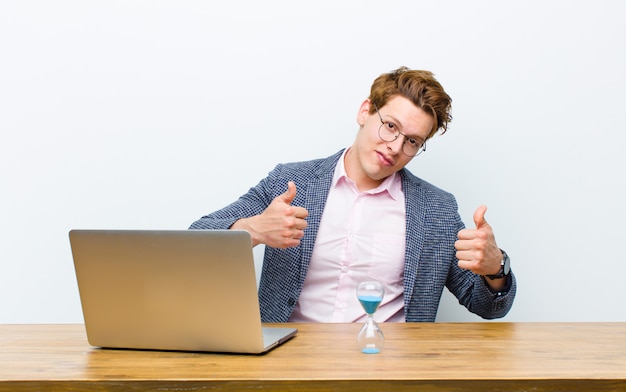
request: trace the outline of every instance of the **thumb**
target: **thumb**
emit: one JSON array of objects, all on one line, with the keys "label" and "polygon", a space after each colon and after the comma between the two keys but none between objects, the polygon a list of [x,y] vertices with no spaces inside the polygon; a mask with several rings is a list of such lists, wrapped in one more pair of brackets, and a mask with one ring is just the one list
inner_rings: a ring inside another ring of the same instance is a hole
[{"label": "thumb", "polygon": [[481,205],[483,206],[478,207],[474,213],[473,218],[475,224],[477,229],[479,229],[487,225],[488,224],[486,220],[485,219],[485,214],[487,210],[487,206]]},{"label": "thumb", "polygon": [[295,183],[293,181],[289,181],[288,184],[288,188],[286,192],[281,195],[282,200],[287,204],[291,204],[291,203],[295,197],[297,192]]}]

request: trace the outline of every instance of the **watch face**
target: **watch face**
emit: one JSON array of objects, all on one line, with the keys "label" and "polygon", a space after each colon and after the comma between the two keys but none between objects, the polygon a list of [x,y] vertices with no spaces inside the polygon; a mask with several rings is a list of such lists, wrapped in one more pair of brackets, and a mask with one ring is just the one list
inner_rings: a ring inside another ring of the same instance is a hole
[{"label": "watch face", "polygon": [[503,272],[504,275],[508,275],[510,271],[510,260],[507,254],[504,259],[504,264],[502,268]]}]

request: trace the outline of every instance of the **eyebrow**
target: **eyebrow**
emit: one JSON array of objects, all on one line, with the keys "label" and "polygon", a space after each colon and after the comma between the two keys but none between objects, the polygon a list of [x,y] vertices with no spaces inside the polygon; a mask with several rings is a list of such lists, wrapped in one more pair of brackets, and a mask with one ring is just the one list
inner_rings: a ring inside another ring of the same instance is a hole
[{"label": "eyebrow", "polygon": [[[404,128],[401,124],[401,122],[392,115],[388,115],[386,116],[392,119],[390,120],[385,121],[383,118],[383,121],[387,122],[391,122],[396,126],[398,126],[401,133],[413,139],[415,139],[419,140],[424,143],[427,140],[417,135],[412,135],[404,132]],[[382,113],[381,116],[382,118]]]}]

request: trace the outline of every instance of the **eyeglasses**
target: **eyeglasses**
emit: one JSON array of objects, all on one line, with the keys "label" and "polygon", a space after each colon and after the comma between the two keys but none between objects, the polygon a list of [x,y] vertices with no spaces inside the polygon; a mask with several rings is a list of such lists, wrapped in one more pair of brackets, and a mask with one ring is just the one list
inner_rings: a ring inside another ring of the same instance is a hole
[{"label": "eyeglasses", "polygon": [[380,139],[386,142],[394,142],[398,137],[403,136],[404,140],[402,146],[402,152],[409,157],[414,157],[426,151],[426,142],[420,139],[410,137],[402,133],[394,123],[390,122],[385,122],[379,112],[376,104],[373,105],[380,119],[381,123],[378,132]]}]

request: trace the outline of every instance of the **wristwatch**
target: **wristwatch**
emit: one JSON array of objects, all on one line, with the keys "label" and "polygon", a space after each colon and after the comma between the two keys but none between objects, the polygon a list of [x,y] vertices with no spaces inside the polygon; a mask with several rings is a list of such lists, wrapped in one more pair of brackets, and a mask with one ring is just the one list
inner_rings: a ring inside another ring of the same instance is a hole
[{"label": "wristwatch", "polygon": [[500,269],[497,274],[490,275],[486,275],[486,277],[492,280],[497,279],[499,279],[508,276],[510,272],[510,261],[509,257],[506,253],[506,252],[501,249],[500,249],[503,255],[503,258],[501,262]]}]

